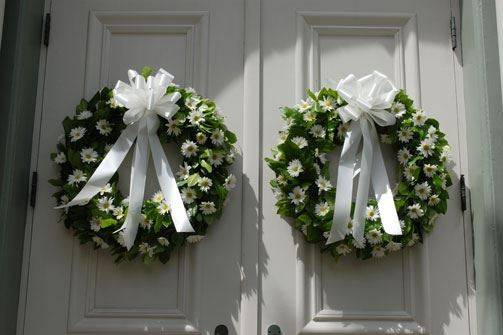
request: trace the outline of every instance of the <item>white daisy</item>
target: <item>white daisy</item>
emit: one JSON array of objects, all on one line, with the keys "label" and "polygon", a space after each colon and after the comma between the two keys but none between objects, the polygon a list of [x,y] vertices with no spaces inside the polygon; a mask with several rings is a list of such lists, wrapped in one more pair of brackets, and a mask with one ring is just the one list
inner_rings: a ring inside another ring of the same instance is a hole
[{"label": "white daisy", "polygon": [[112,129],[108,120],[104,119],[99,119],[96,124],[96,128],[99,132],[101,135],[105,135],[106,136],[110,134],[112,130]]},{"label": "white daisy", "polygon": [[196,134],[196,139],[197,143],[202,145],[203,144],[206,142],[207,138],[207,136],[201,132],[200,132]]},{"label": "white daisy", "polygon": [[111,97],[107,102],[107,104],[108,104],[113,108],[124,107],[123,105],[116,101],[115,97]]},{"label": "white daisy", "polygon": [[308,144],[307,140],[303,137],[299,136],[295,137],[291,140],[299,149],[301,149],[307,146]]},{"label": "white daisy", "polygon": [[438,140],[437,130],[438,129],[433,126],[430,126],[428,129],[427,133],[427,137],[433,141],[431,142],[436,142],[437,138]]},{"label": "white daisy", "polygon": [[186,238],[186,241],[191,244],[199,242],[205,238],[205,236],[201,235],[191,235]]},{"label": "white daisy", "polygon": [[75,169],[72,174],[69,175],[67,180],[70,185],[79,184],[77,183],[83,182],[87,180],[87,178],[85,174],[82,170],[76,169]]},{"label": "white daisy", "polygon": [[215,206],[213,202],[209,201],[210,202],[201,202],[201,205],[200,203],[199,207],[201,211],[204,215],[210,215],[216,212],[216,210]]},{"label": "white daisy", "polygon": [[126,245],[123,232],[120,232],[118,235],[117,233],[116,240],[121,246],[125,248],[126,246]]},{"label": "white daisy", "polygon": [[286,178],[282,175],[278,175],[276,179],[276,180],[278,184],[283,186],[287,184],[287,182]]},{"label": "white daisy", "polygon": [[54,158],[54,162],[58,164],[62,164],[66,162],[67,161],[66,156],[63,152],[60,152],[56,154]]},{"label": "white daisy", "polygon": [[[66,195],[64,195],[60,197],[59,201],[59,205],[62,206],[67,204],[70,200],[68,196]],[[64,208],[63,208],[66,214],[68,211],[68,207]]]},{"label": "white daisy", "polygon": [[303,117],[303,120],[307,122],[312,122],[316,121],[316,112],[315,114],[314,110],[310,110],[306,112]]},{"label": "white daisy", "polygon": [[114,216],[119,220],[123,218],[125,215],[123,207],[119,206],[114,208],[113,211]]},{"label": "white daisy", "polygon": [[57,142],[61,144],[65,144],[65,134],[60,134],[58,137]]},{"label": "white daisy", "polygon": [[166,201],[163,201],[158,204],[157,209],[160,214],[163,215],[167,214],[170,210],[170,206],[169,205]]},{"label": "white daisy", "polygon": [[97,218],[93,217],[90,221],[90,229],[95,232],[98,232],[101,228],[99,221]]},{"label": "white daisy", "polygon": [[189,204],[193,203],[196,198],[196,194],[194,190],[191,188],[183,188],[181,194],[183,201],[187,204]]},{"label": "white daisy", "polygon": [[381,142],[385,144],[392,144],[392,139],[390,135],[386,134],[381,134]]},{"label": "white daisy", "polygon": [[381,242],[382,240],[382,234],[379,230],[375,229],[373,229],[366,233],[366,238],[369,242],[371,245],[375,245]]},{"label": "white daisy", "polygon": [[426,118],[425,114],[423,110],[417,110],[412,116],[414,125],[417,126],[422,126],[425,124]]},{"label": "white daisy", "polygon": [[189,177],[190,173],[191,166],[190,166],[185,162],[184,161],[184,165],[180,165],[179,168],[179,172],[178,170],[177,174],[181,179],[186,179]]},{"label": "white daisy", "polygon": [[325,97],[321,102],[321,106],[322,110],[326,111],[330,111],[334,109],[334,100],[330,97]]},{"label": "white daisy", "polygon": [[380,258],[385,256],[385,250],[382,246],[376,245],[378,246],[374,246],[371,252],[372,256],[372,257],[376,258]]},{"label": "white daisy", "polygon": [[113,203],[113,198],[106,197],[102,197],[98,199],[98,203],[97,205],[98,209],[104,212],[108,213],[109,211],[113,211],[114,208]]},{"label": "white daisy", "polygon": [[189,93],[193,94],[195,93],[195,89],[189,86],[185,88],[186,92]]},{"label": "white daisy", "polygon": [[91,148],[85,148],[80,151],[81,160],[85,163],[89,163],[96,162],[98,158],[98,153],[94,150]]},{"label": "white daisy", "polygon": [[95,244],[102,249],[107,249],[109,246],[103,239],[97,236],[93,236],[92,239]]},{"label": "white daisy", "polygon": [[281,131],[277,134],[279,134],[278,140],[279,144],[284,143],[288,138],[288,131]]},{"label": "white daisy", "polygon": [[428,201],[428,205],[431,207],[433,207],[440,203],[440,199],[438,195],[436,194],[432,194],[434,195],[431,195]]},{"label": "white daisy", "polygon": [[400,142],[407,143],[412,139],[413,135],[412,129],[408,127],[404,127],[398,131],[398,138]]},{"label": "white daisy", "polygon": [[417,149],[424,157],[428,157],[433,154],[433,149],[435,148],[435,144],[431,141],[432,140],[428,138],[421,141],[421,142]]},{"label": "white daisy", "polygon": [[151,198],[152,201],[156,203],[160,203],[164,200],[164,196],[162,192],[163,191],[157,191],[156,194],[155,192]]},{"label": "white daisy", "polygon": [[71,142],[75,142],[83,137],[86,132],[86,129],[83,127],[78,127],[71,129],[70,134],[69,133]]},{"label": "white daisy", "polygon": [[153,223],[153,221],[151,220],[147,220],[147,216],[145,214],[141,214],[140,219],[139,225],[144,229],[149,230],[151,227]]},{"label": "white daisy", "polygon": [[90,111],[86,110],[83,111],[77,115],[77,119],[80,120],[84,120],[89,118],[93,115],[92,114]]},{"label": "white daisy", "polygon": [[379,213],[378,209],[371,205],[366,208],[366,218],[371,221],[376,221],[379,217]]},{"label": "white daisy", "polygon": [[200,99],[197,98],[193,96],[189,99],[186,99],[185,104],[189,109],[194,110],[196,109],[198,104],[200,103]]},{"label": "white daisy", "polygon": [[433,176],[437,170],[437,165],[431,164],[425,164],[423,168],[423,170],[426,176],[429,177],[433,177]]},{"label": "white daisy", "polygon": [[169,240],[167,238],[163,237],[158,237],[157,239],[158,243],[162,246],[168,246],[169,244]]},{"label": "white daisy", "polygon": [[229,174],[227,178],[226,178],[224,182],[224,186],[227,190],[231,190],[231,189],[235,188],[237,181],[235,175],[231,174]]},{"label": "white daisy", "polygon": [[198,185],[203,192],[206,192],[211,188],[212,184],[212,180],[207,177],[203,177],[199,179],[198,184]]},{"label": "white daisy", "polygon": [[366,244],[366,240],[364,239],[363,239],[360,241],[359,241],[355,239],[355,240],[352,241],[353,246],[358,249],[364,249]]},{"label": "white daisy", "polygon": [[405,167],[403,172],[405,177],[408,181],[413,181],[415,180],[415,176],[414,175],[418,167],[414,164],[412,164]]},{"label": "white daisy", "polygon": [[317,125],[312,126],[309,132],[313,137],[320,138],[324,138],[326,134],[326,132],[324,128],[322,126],[317,124]]},{"label": "white daisy", "polygon": [[391,252],[399,251],[402,247],[402,244],[399,242],[390,241],[386,246],[386,250],[390,251]]},{"label": "white daisy", "polygon": [[424,212],[420,205],[420,204],[417,203],[407,207],[408,211],[408,216],[412,219],[416,219],[423,216],[424,214]]},{"label": "white daisy", "polygon": [[336,252],[341,255],[346,255],[351,253],[351,248],[346,244],[339,244],[336,248]]},{"label": "white daisy", "polygon": [[452,159],[451,150],[449,146],[444,146],[442,149],[441,155],[440,158],[443,163],[447,165],[449,165],[452,161]]},{"label": "white daisy", "polygon": [[235,159],[235,154],[234,152],[230,152],[225,158],[226,160],[229,164],[233,164]]},{"label": "white daisy", "polygon": [[221,146],[223,144],[224,140],[224,132],[220,129],[215,129],[217,130],[213,131],[210,137],[211,140],[213,144],[217,146]]},{"label": "white daisy", "polygon": [[220,152],[216,151],[212,151],[208,158],[209,163],[213,166],[218,166],[222,164],[223,160],[222,154]]},{"label": "white daisy", "polygon": [[315,205],[315,214],[318,216],[323,217],[327,215],[330,211],[330,206],[328,202],[322,202]]},{"label": "white daisy", "polygon": [[307,110],[309,110],[312,106],[312,101],[309,99],[305,100],[301,100],[301,102],[294,107],[298,108],[301,113],[302,113]]},{"label": "white daisy", "polygon": [[186,157],[191,157],[196,155],[198,150],[198,146],[192,141],[187,140],[187,141],[184,142],[181,147],[182,155]]},{"label": "white daisy", "polygon": [[325,164],[328,160],[326,156],[326,153],[320,153],[317,147],[315,150],[315,157],[319,159],[322,164]]},{"label": "white daisy", "polygon": [[151,247],[148,243],[144,242],[139,245],[139,250],[140,254],[144,255],[148,255],[148,257],[153,257],[155,247]]},{"label": "white daisy", "polygon": [[323,191],[329,191],[332,187],[332,186],[329,180],[322,176],[319,176],[316,181],[316,185],[317,185],[319,189],[319,193],[321,193]]},{"label": "white daisy", "polygon": [[104,151],[107,152],[109,152],[113,146],[113,144],[106,144],[104,147]]},{"label": "white daisy", "polygon": [[302,188],[298,186],[296,186],[289,194],[289,198],[290,198],[292,203],[296,205],[297,205],[301,203],[305,200],[305,190]]},{"label": "white daisy", "polygon": [[397,154],[398,161],[403,165],[405,165],[412,156],[411,155],[408,149],[404,148],[403,148],[399,150]]},{"label": "white daisy", "polygon": [[402,103],[398,102],[394,102],[391,107],[391,112],[396,115],[394,116],[399,119],[405,115],[406,111],[406,109],[404,105]]},{"label": "white daisy", "polygon": [[426,182],[424,182],[420,184],[417,184],[414,188],[416,195],[422,200],[426,200],[429,196],[431,193],[431,189],[430,185]]},{"label": "white daisy", "polygon": [[201,124],[204,120],[204,116],[202,112],[199,110],[193,110],[189,115],[189,122],[193,125],[197,125]]},{"label": "white daisy", "polygon": [[417,233],[413,233],[412,236],[411,240],[407,243],[407,246],[410,247],[414,246],[419,240],[419,235]]},{"label": "white daisy", "polygon": [[177,136],[181,134],[181,130],[178,126],[178,120],[174,119],[170,119],[166,124],[167,130],[168,135],[173,135]]},{"label": "white daisy", "polygon": [[111,183],[108,183],[101,188],[100,189],[99,194],[102,195],[106,194],[107,193],[111,193],[113,190],[111,185],[109,184]]},{"label": "white daisy", "polygon": [[326,231],[324,232],[323,233],[323,237],[326,239],[328,239],[330,235],[330,231]]},{"label": "white daisy", "polygon": [[303,172],[303,168],[301,163],[300,160],[296,159],[293,159],[289,164],[287,168],[288,173],[293,177],[298,177],[301,172]]},{"label": "white daisy", "polygon": [[307,236],[308,234],[308,228],[307,224],[305,224],[301,226],[300,229],[303,234]]}]

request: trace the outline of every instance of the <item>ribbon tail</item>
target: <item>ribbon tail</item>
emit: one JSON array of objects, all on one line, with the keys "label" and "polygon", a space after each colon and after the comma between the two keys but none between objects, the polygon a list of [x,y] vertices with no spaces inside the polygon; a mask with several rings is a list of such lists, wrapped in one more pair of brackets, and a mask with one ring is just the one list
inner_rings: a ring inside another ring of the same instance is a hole
[{"label": "ribbon tail", "polygon": [[137,124],[132,124],[125,129],[92,175],[86,184],[74,198],[69,202],[67,204],[55,207],[57,209],[78,205],[88,201],[96,195],[108,182],[116,172],[132,146],[137,135],[138,129]]},{"label": "ribbon tail", "polygon": [[353,218],[353,236],[356,241],[360,242],[364,241],[365,217],[368,198],[373,160],[373,145],[371,136],[370,121],[363,117],[360,122],[363,139],[363,151],[362,155],[360,177],[359,177],[357,193]]},{"label": "ribbon tail", "polygon": [[358,150],[362,135],[358,121],[353,121],[350,130],[346,134],[339,163],[336,189],[337,191],[335,200],[335,204],[333,220],[329,237],[326,244],[330,244],[341,240],[345,237],[348,224],[350,220],[352,199],[353,181],[353,176],[355,165],[355,157]]},{"label": "ribbon tail", "polygon": [[177,185],[176,180],[170,166],[154,127],[153,128],[149,122],[149,135],[148,137],[153,158],[155,168],[160,187],[166,201],[170,208],[170,214],[177,232],[194,232],[194,230],[190,223],[190,221]]},{"label": "ribbon tail", "polygon": [[136,237],[141,216],[141,211],[143,203],[147,171],[147,167],[149,156],[148,144],[147,125],[146,120],[142,119],[139,126],[131,172],[129,203],[128,209],[125,221],[121,228],[120,228],[114,232],[123,230],[123,235],[126,248],[130,250],[134,243]]},{"label": "ribbon tail", "polygon": [[372,186],[378,203],[378,207],[384,231],[391,235],[401,235],[402,233],[396,209],[392,191],[390,185],[378,139],[377,133],[373,125],[371,131],[372,140],[374,144],[374,157],[372,169]]}]

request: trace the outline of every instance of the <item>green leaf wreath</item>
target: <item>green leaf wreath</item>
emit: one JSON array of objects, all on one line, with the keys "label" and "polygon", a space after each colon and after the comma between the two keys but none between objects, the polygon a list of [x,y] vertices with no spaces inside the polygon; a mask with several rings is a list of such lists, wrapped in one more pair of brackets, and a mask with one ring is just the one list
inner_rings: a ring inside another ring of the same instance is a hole
[{"label": "green leaf wreath", "polygon": [[[164,200],[161,192],[157,192],[149,199],[144,201],[142,209],[142,217],[134,245],[128,252],[120,233],[114,233],[124,222],[128,208],[128,199],[123,196],[118,188],[119,177],[117,173],[101,191],[85,205],[66,208],[62,211],[61,218],[67,228],[72,228],[81,243],[93,242],[95,248],[109,249],[112,254],[116,256],[116,261],[132,260],[140,256],[144,262],[148,263],[158,259],[165,264],[169,260],[171,254],[188,242],[193,243],[200,241],[206,234],[208,227],[220,217],[229,192],[236,184],[236,177],[227,170],[234,161],[236,137],[225,125],[214,102],[200,96],[191,88],[185,89],[171,84],[166,93],[180,92],[181,96],[177,103],[180,108],[171,120],[161,123],[158,133],[161,143],[177,143],[183,157],[183,162],[177,174],[177,182],[195,233],[176,233],[169,211],[169,206]],[[59,178],[50,180],[51,184],[60,189],[53,195],[59,205],[66,203],[76,195],[85,184],[125,127],[122,119],[126,109],[115,102],[112,90],[105,87],[88,101],[82,100],[76,108],[76,115],[63,119],[64,134],[57,145],[57,152],[51,154],[51,158],[60,168]],[[146,78],[152,71],[147,68],[142,73]]]},{"label": "green leaf wreath", "polygon": [[345,239],[325,246],[331,229],[336,189],[331,184],[327,154],[343,143],[345,134],[349,128],[349,123],[343,123],[338,114],[338,108],[346,104],[334,89],[324,88],[317,92],[307,91],[308,97],[293,108],[287,107],[282,108],[283,119],[287,122],[285,129],[279,132],[279,144],[272,150],[273,158],[266,158],[266,162],[275,173],[275,178],[269,182],[277,199],[277,213],[284,217],[292,218],[294,227],[302,232],[308,242],[320,244],[323,251],[329,251],[335,260],[354,251],[357,257],[364,259],[373,257],[378,258],[403,248],[412,246],[423,239],[424,234],[431,232],[438,214],[446,214],[448,194],[447,189],[452,183],[448,170],[450,162],[450,149],[444,133],[440,132],[438,121],[426,117],[424,111],[415,108],[412,101],[403,90],[398,93],[390,110],[396,117],[396,122],[393,126],[377,127],[382,143],[392,145],[398,152],[397,156],[400,179],[394,190],[394,199],[403,234],[398,236],[390,235],[384,232],[375,199],[369,200],[365,220],[365,242],[359,244],[351,235],[351,222],[349,222]]}]

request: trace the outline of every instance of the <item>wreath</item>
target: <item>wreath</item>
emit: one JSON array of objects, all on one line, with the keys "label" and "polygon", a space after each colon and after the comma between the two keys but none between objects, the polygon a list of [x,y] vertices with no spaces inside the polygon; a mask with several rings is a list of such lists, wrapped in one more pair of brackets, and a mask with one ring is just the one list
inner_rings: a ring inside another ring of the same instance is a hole
[{"label": "wreath", "polygon": [[[57,152],[51,154],[51,158],[60,168],[59,178],[50,180],[51,184],[60,189],[52,195],[63,209],[61,219],[67,228],[72,228],[81,243],[92,242],[95,248],[109,249],[116,258],[116,262],[141,257],[144,262],[148,263],[158,259],[165,264],[172,254],[187,242],[196,243],[205,237],[208,227],[220,217],[229,192],[236,184],[236,177],[227,170],[234,160],[236,135],[227,129],[215,103],[199,95],[191,88],[182,88],[170,83],[163,86],[162,97],[177,96],[176,113],[169,119],[160,119],[157,136],[162,144],[176,143],[183,157],[183,163],[178,169],[176,182],[194,233],[177,232],[171,214],[172,209],[161,191],[154,194],[141,205],[138,229],[134,243],[127,249],[123,233],[118,231],[126,219],[129,205],[129,197],[124,197],[118,188],[119,176],[116,171],[109,181],[101,187],[96,195],[76,206],[63,207],[80,192],[127,127],[123,120],[128,109],[119,103],[114,91],[106,87],[97,92],[89,101],[81,100],[73,117],[66,117],[63,122],[64,133],[57,144]],[[151,68],[144,68],[141,75],[146,79],[152,76]]]},{"label": "wreath", "polygon": [[[307,91],[308,98],[293,107],[283,107],[281,111],[286,127],[279,134],[279,144],[272,150],[273,158],[266,158],[267,165],[275,172],[275,178],[269,181],[276,199],[277,213],[292,220],[295,228],[301,231],[308,242],[321,244],[322,251],[328,251],[336,260],[355,251],[358,258],[364,259],[381,257],[406,247],[410,247],[423,240],[424,234],[430,232],[438,215],[446,213],[448,194],[447,189],[452,183],[448,171],[450,160],[450,149],[444,133],[440,132],[438,120],[426,117],[423,110],[415,108],[412,101],[403,90],[397,91],[387,111],[395,115],[396,121],[392,126],[376,127],[382,144],[393,146],[397,153],[399,180],[392,193],[402,235],[391,235],[384,230],[376,200],[369,198],[364,215],[364,240],[356,240],[352,233],[352,220],[347,221],[347,228],[338,242],[326,244],[332,228],[336,193],[336,188],[331,183],[327,154],[342,145],[352,122],[343,122],[340,115],[340,109],[348,104],[337,89],[324,88],[317,92]],[[353,214],[355,205],[350,209]]]}]

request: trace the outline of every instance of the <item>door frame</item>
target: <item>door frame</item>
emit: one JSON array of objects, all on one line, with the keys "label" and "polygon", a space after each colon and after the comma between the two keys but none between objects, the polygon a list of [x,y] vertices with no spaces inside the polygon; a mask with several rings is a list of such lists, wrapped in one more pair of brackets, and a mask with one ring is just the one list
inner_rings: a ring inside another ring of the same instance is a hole
[{"label": "door frame", "polygon": [[[29,249],[30,235],[31,210],[28,206],[32,157],[18,154],[30,152],[34,138],[33,125],[37,123],[38,108],[37,86],[43,85],[43,72],[45,61],[45,48],[41,43],[43,15],[48,8],[43,0],[6,0],[0,69],[6,75],[0,84],[4,89],[0,91],[4,120],[0,125],[0,232],[0,295],[7,298],[0,300],[0,333],[13,334],[16,327],[18,299],[20,313],[25,300],[25,284],[20,286],[21,278],[26,279],[27,259],[23,265],[22,256]],[[262,159],[260,144],[261,133],[258,126],[262,118],[261,99],[260,0],[245,0],[244,121],[257,127],[245,127],[253,131],[245,132],[243,139],[243,150],[247,152],[243,162],[243,173],[248,179],[249,189],[243,189],[243,202],[255,195],[258,200],[258,208],[250,208],[243,212],[242,253],[248,256],[243,264],[243,291],[255,293],[241,298],[241,334],[258,334],[260,330],[260,270],[257,266],[260,255],[259,241],[261,228],[260,211],[261,192],[260,187]],[[483,130],[490,130],[490,123],[482,121],[493,118],[490,108],[496,106],[501,110],[501,94],[488,93],[495,67],[483,66],[495,51],[488,44],[478,45],[470,44],[468,38],[485,41],[490,34],[496,34],[496,21],[491,19],[491,10],[494,6],[494,0],[465,0],[460,11],[457,0],[452,0],[454,12],[462,13],[465,23],[461,28],[464,45],[465,68],[456,68],[458,93],[465,91],[466,105],[462,94],[458,94],[458,106],[469,114],[473,109],[470,101],[482,101],[486,103],[477,111],[482,115],[478,123],[465,123],[468,139],[480,138],[498,149],[498,143],[494,137],[485,136]],[[503,181],[501,167],[481,176],[484,186],[480,191],[472,184],[471,193],[481,201],[474,202],[472,212],[492,210],[492,214],[479,221],[475,214],[475,250],[481,253],[475,259],[475,268],[486,269],[492,266],[496,271],[489,273],[482,271],[477,272],[477,283],[485,285],[484,296],[477,295],[477,309],[487,311],[478,315],[479,325],[489,323],[497,334],[503,334],[501,283],[503,279],[501,258],[495,257],[503,251],[503,244],[493,236],[490,253],[485,252],[485,243],[478,235],[483,231],[494,229],[501,236],[503,220],[495,215],[494,205],[499,198],[491,183],[498,178]],[[480,161],[479,152],[465,144],[463,149],[467,167],[470,177],[478,175],[469,166],[478,166]],[[492,167],[503,166],[503,156],[492,152],[489,157],[481,157]],[[474,82],[480,83],[481,79],[485,84],[477,90],[470,90]],[[486,296],[493,296],[491,309],[485,308],[489,302]],[[468,65],[483,70],[475,72],[467,71]],[[461,57],[460,47],[456,57]]]}]

